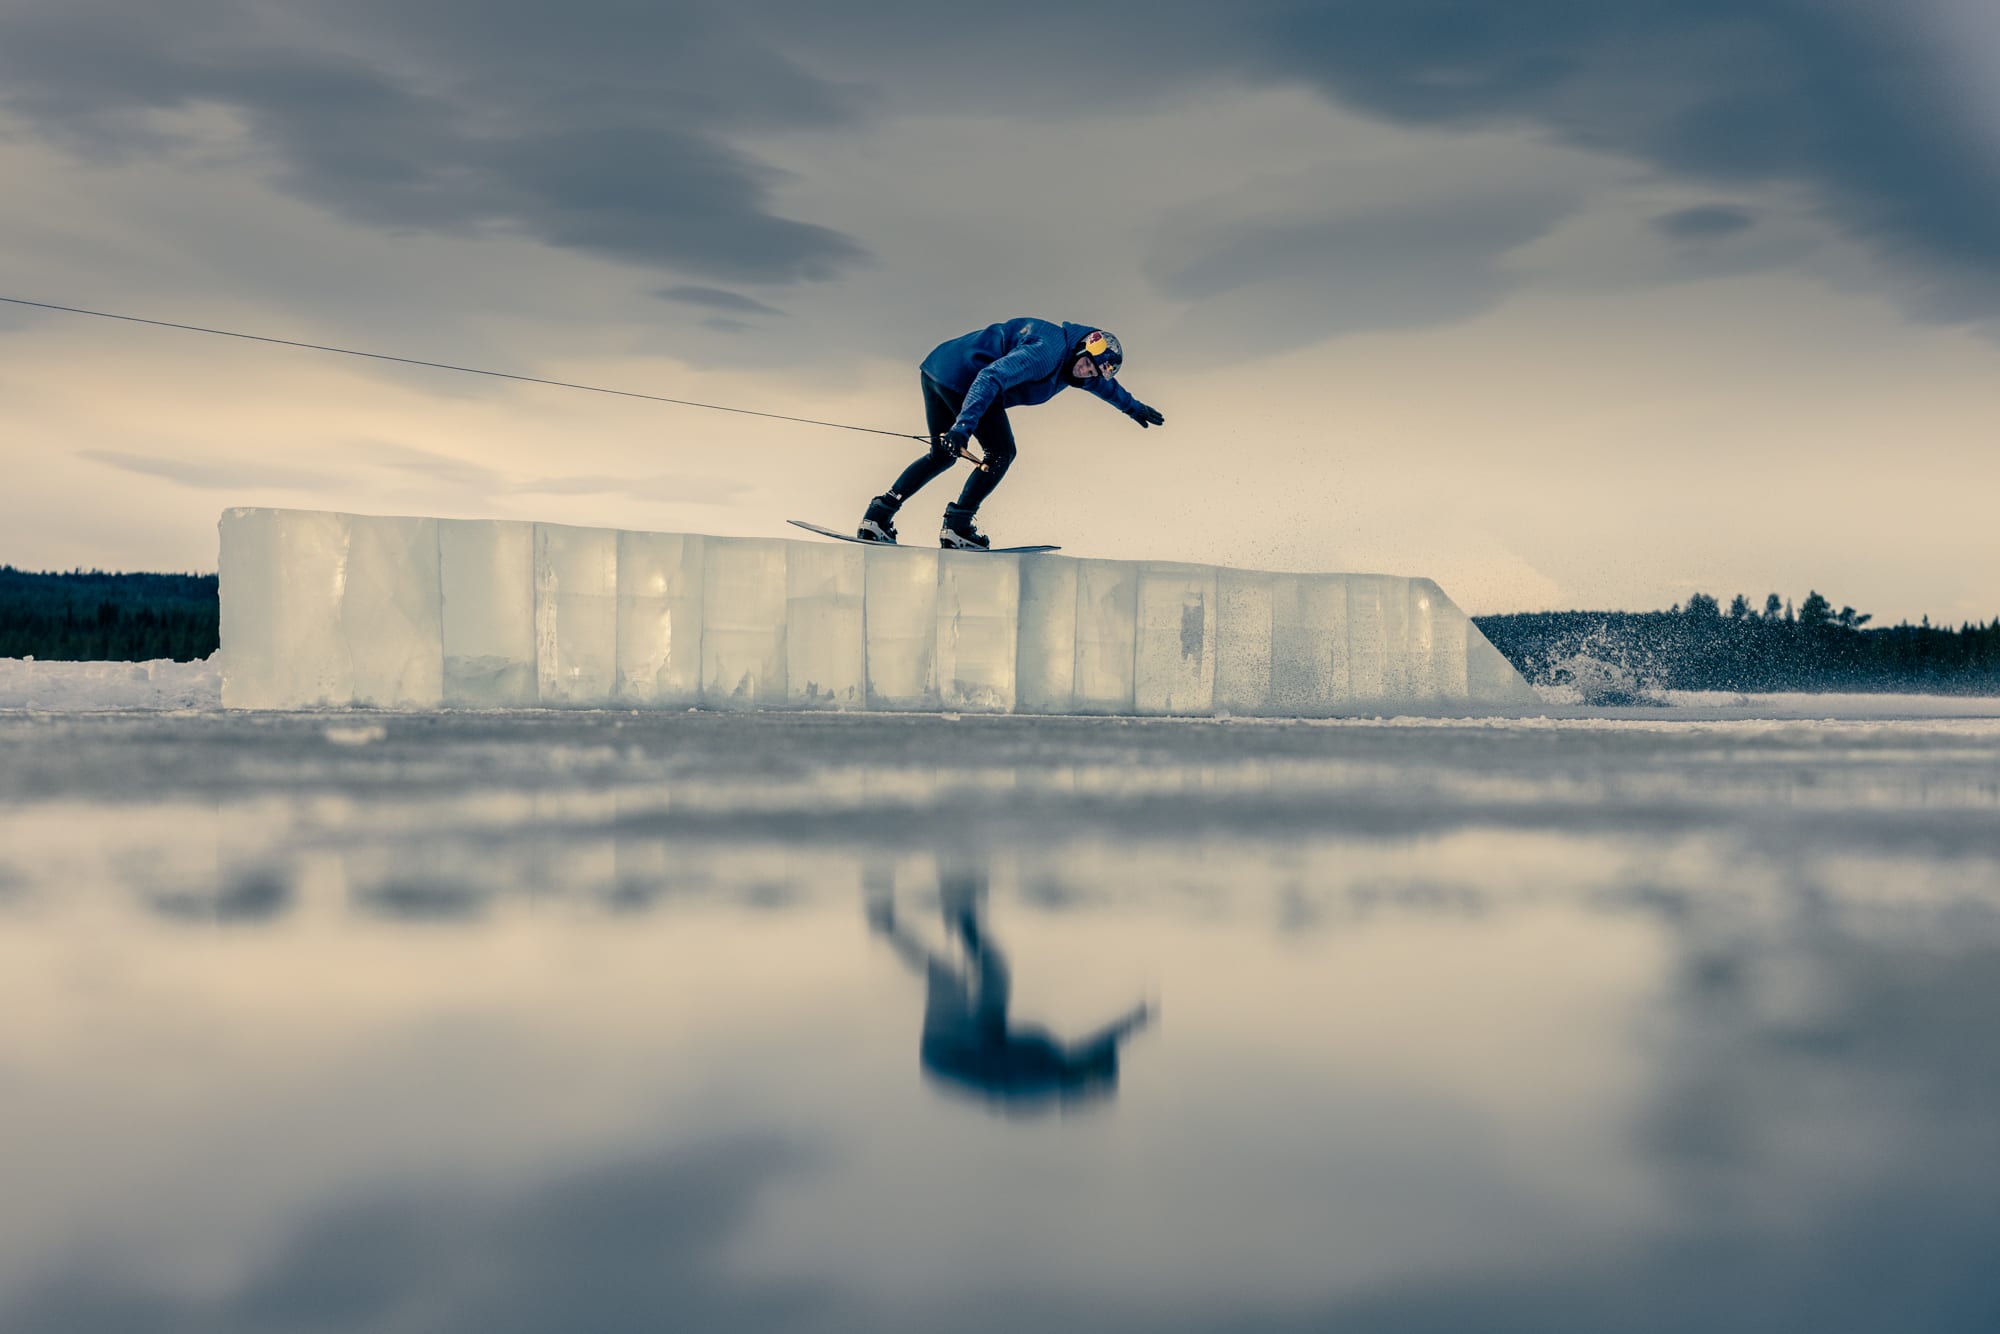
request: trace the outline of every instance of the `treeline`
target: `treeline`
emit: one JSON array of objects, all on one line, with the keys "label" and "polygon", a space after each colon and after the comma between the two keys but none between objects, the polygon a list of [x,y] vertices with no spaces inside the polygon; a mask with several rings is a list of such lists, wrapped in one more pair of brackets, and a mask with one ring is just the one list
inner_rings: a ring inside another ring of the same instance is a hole
[{"label": "treeline", "polygon": [[219,606],[216,575],[118,574],[99,572],[31,573],[0,565],[0,657],[32,657],[43,660],[97,661],[196,660],[213,655],[219,644]]},{"label": "treeline", "polygon": [[1496,615],[1475,619],[1490,641],[1532,681],[1557,683],[1581,676],[1586,667],[1611,668],[1632,690],[1801,691],[1908,691],[1979,694],[2000,693],[2000,616],[1988,624],[1966,623],[1955,629],[1922,623],[1871,628],[1872,617],[1845,606],[1837,609],[1815,590],[1797,608],[1772,593],[1759,610],[1739,594],[1725,612],[1714,597],[1698,593],[1665,613],[1567,612]]}]

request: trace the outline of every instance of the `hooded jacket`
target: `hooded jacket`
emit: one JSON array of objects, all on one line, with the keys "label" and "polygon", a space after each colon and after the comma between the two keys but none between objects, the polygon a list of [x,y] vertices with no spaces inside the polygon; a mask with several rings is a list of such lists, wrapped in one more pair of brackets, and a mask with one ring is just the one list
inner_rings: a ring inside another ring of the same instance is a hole
[{"label": "hooded jacket", "polygon": [[938,345],[921,364],[921,373],[946,389],[963,394],[961,410],[952,429],[955,434],[970,436],[990,407],[1032,406],[1043,403],[1068,386],[1083,388],[1130,416],[1144,407],[1114,379],[1099,377],[1071,382],[1067,372],[1084,337],[1100,326],[1020,318],[994,324]]}]

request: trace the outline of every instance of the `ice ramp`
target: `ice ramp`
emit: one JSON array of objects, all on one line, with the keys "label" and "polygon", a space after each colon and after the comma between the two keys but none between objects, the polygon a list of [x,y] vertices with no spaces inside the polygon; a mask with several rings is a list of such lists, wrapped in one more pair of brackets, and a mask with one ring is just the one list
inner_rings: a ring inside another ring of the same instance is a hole
[{"label": "ice ramp", "polygon": [[527,522],[380,517],[272,509],[228,509],[220,520],[222,703],[233,709],[372,707],[393,709],[573,707],[1010,712],[1055,714],[1309,717],[1482,711],[1537,702],[1521,677],[1431,580],[1382,575],[1266,573],[1192,564],[962,553],[801,540],[632,532]]}]

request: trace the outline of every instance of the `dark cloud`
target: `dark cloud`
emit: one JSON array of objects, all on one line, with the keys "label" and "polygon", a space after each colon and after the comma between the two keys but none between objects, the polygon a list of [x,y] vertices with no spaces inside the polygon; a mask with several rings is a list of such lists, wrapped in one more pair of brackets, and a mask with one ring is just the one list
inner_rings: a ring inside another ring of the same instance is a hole
[{"label": "dark cloud", "polygon": [[1896,261],[1967,276],[1984,294],[1969,306],[1963,288],[1950,300],[1928,284],[1914,296],[1919,310],[1950,319],[2000,313],[2000,165],[1972,108],[1954,101],[1912,16],[1897,8],[1837,0],[1812,5],[1785,0],[1557,0],[1529,5],[1497,5],[1478,0],[1338,0],[1308,7],[1269,7],[1251,22],[1268,69],[1305,79],[1338,102],[1403,123],[1456,127],[1533,125],[1581,147],[1627,156],[1700,180],[1808,185],[1820,196],[1830,220]]},{"label": "dark cloud", "polygon": [[1673,239],[1696,241],[1715,239],[1740,233],[1752,227],[1755,221],[1754,215],[1747,209],[1726,205],[1705,205],[1680,210],[1661,215],[1652,221],[1655,228]]},{"label": "dark cloud", "polygon": [[656,295],[665,300],[693,305],[713,310],[756,315],[779,315],[784,312],[757,300],[730,290],[691,285],[680,285],[660,290]]},{"label": "dark cloud", "polygon": [[[797,283],[846,275],[869,258],[861,240],[778,207],[783,178],[745,148],[749,134],[779,130],[865,135],[873,113],[974,112],[1037,126],[1077,126],[1217,87],[1307,85],[1335,103],[1398,124],[1460,130],[1522,129],[1716,186],[1805,188],[1831,222],[1908,276],[1911,308],[1943,320],[2000,314],[2000,165],[1989,127],[1939,67],[1945,57],[1910,8],[1848,0],[1551,0],[1524,6],[1484,0],[1252,0],[1230,7],[1162,0],[1138,23],[1115,24],[1054,0],[972,8],[941,22],[933,5],[887,0],[863,10],[783,0],[543,3],[539,0],[357,0],[197,0],[157,9],[111,0],[16,0],[0,16],[0,106],[80,151],[154,153],[176,141],[162,114],[219,107],[234,115],[289,188],[339,214],[382,226],[524,236],[720,283]],[[1030,155],[995,172],[995,208],[1050,208]]]},{"label": "dark cloud", "polygon": [[1558,193],[1505,195],[1301,220],[1248,218],[1173,224],[1160,231],[1143,267],[1160,291],[1190,303],[1197,315],[1175,340],[1184,348],[1214,340],[1206,355],[1254,355],[1250,348],[1268,352],[1338,332],[1415,327],[1463,319],[1497,303],[1516,283],[1501,264],[1505,255],[1542,235],[1573,207],[1574,201]]},{"label": "dark cloud", "polygon": [[[1227,8],[1180,0],[1148,6],[1144,24],[1120,26],[1114,43],[1064,42],[1079,22],[1073,5],[1045,0],[969,12],[939,26],[913,1],[889,0],[869,8],[878,26],[854,25],[795,0],[775,0],[787,23],[860,65],[867,43],[885,43],[918,72],[935,68],[955,74],[935,92],[983,108],[1011,107],[1066,118],[1142,104],[1161,90],[1217,83],[1305,84],[1339,105],[1401,125],[1464,130],[1529,128],[1571,145],[1635,160],[1690,179],[1735,185],[1804,186],[1816,195],[1829,221],[1907,273],[1912,308],[1940,319],[1978,319],[2000,314],[2000,155],[1980,107],[1956,95],[1922,8],[1843,0],[1556,0],[1521,5],[1482,0],[1250,0]],[[979,68],[1002,78],[963,78],[969,49],[986,53]]]},{"label": "dark cloud", "polygon": [[[606,125],[518,137],[459,155],[477,181],[470,192],[487,196],[478,201],[527,232],[554,243],[642,263],[663,264],[728,280],[771,283],[831,279],[866,257],[858,244],[828,228],[778,217],[764,211],[764,198],[777,175],[711,137],[653,127]],[[467,222],[481,210],[469,200],[463,205]]]},{"label": "dark cloud", "polygon": [[798,68],[719,6],[438,2],[429,5],[234,4],[205,0],[154,16],[108,0],[31,0],[0,13],[0,105],[76,151],[99,155],[155,154],[175,144],[169,115],[207,107],[227,108],[291,190],[341,215],[376,225],[477,233],[515,232],[608,257],[728,280],[783,283],[834,277],[866,257],[860,244],[832,229],[778,215],[769,199],[781,176],[730,144],[731,133],[770,126],[837,125],[852,118],[846,95]]}]

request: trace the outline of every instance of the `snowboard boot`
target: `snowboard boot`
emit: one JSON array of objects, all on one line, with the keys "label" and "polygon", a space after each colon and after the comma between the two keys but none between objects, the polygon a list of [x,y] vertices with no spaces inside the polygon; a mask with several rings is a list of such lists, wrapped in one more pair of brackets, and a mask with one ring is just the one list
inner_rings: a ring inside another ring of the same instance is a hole
[{"label": "snowboard boot", "polygon": [[858,528],[856,536],[861,541],[896,544],[898,539],[893,520],[903,498],[892,492],[873,498]]},{"label": "snowboard boot", "polygon": [[973,512],[947,505],[940,535],[940,547],[947,549],[970,550],[990,550],[989,538],[978,532],[973,522]]}]

